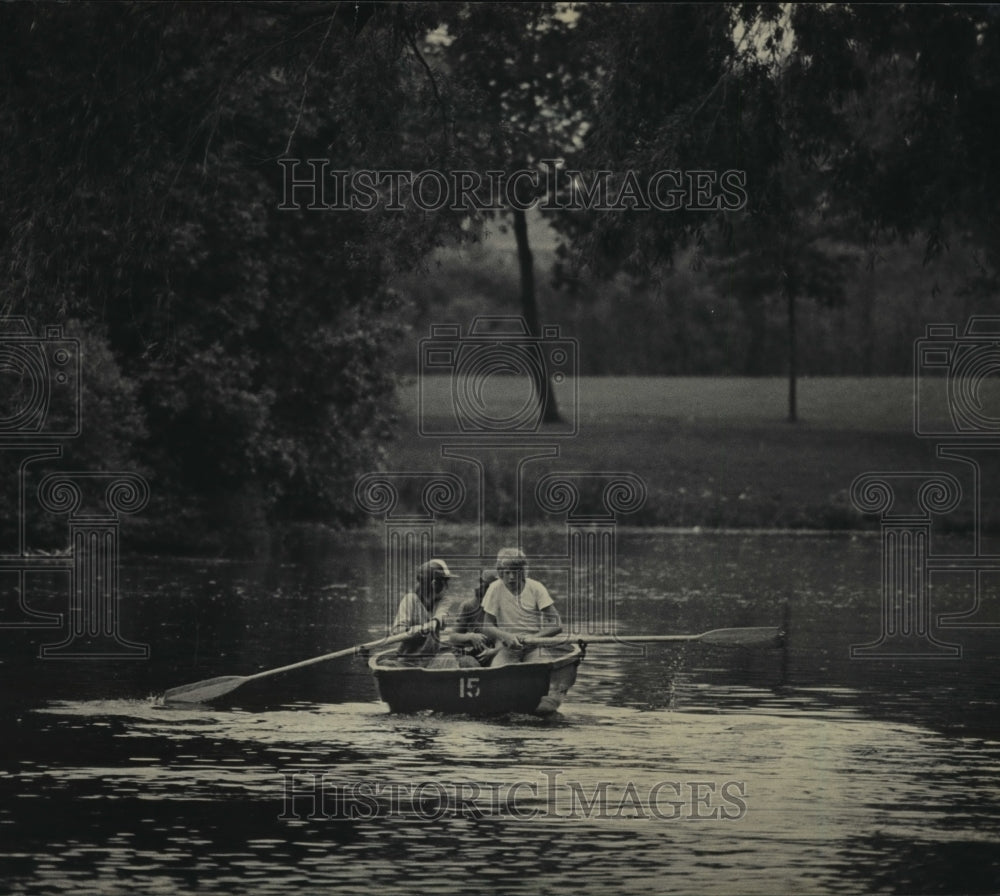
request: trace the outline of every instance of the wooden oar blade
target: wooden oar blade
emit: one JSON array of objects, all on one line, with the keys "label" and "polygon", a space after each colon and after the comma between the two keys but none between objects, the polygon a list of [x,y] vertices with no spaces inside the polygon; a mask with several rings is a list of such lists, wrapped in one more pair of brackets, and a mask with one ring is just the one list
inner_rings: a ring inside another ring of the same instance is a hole
[{"label": "wooden oar blade", "polygon": [[163,696],[163,703],[168,704],[192,704],[205,703],[229,693],[244,683],[275,675],[355,653],[362,649],[373,649],[400,642],[417,634],[426,633],[427,625],[417,625],[406,631],[358,646],[346,648],[330,653],[245,676],[222,676],[173,688],[166,691]]},{"label": "wooden oar blade", "polygon": [[720,646],[741,646],[750,647],[781,646],[783,637],[781,630],[776,627],[746,627],[744,628],[731,628],[719,629],[706,632],[696,639],[700,642]]},{"label": "wooden oar blade", "polygon": [[163,698],[165,704],[174,704],[178,703],[195,704],[208,702],[232,691],[248,680],[248,676],[222,676],[170,689],[165,692]]}]

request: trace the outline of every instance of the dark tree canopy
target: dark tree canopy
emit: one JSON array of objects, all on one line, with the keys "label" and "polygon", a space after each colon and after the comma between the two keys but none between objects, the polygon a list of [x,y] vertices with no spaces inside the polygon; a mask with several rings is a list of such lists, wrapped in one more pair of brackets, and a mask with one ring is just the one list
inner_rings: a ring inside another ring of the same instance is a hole
[{"label": "dark tree canopy", "polygon": [[[628,170],[740,168],[746,172],[748,203],[738,214],[751,220],[792,218],[806,211],[801,191],[786,189],[788,165],[813,169],[816,176],[805,201],[824,213],[853,218],[859,240],[922,236],[935,252],[949,235],[965,235],[995,253],[1000,179],[994,160],[1000,125],[1000,19],[989,5],[903,4],[899,5],[803,4],[630,5],[603,20],[603,77],[597,87],[596,116],[577,160],[583,166]],[[623,258],[639,272],[667,259],[686,238],[702,235],[713,222],[701,214],[646,215],[624,212],[566,225],[593,270],[618,269]]]},{"label": "dark tree canopy", "polygon": [[636,4],[605,20],[602,40],[604,76],[596,87],[594,122],[575,161],[577,167],[640,172],[640,178],[658,170],[744,171],[747,202],[740,208],[708,214],[683,207],[666,214],[627,209],[597,216],[569,213],[559,221],[577,267],[604,277],[624,270],[644,280],[670,266],[681,247],[694,245],[696,261],[721,278],[720,288],[736,290],[752,324],[759,302],[773,295],[787,305],[791,419],[795,419],[795,313],[800,298],[829,305],[840,300],[845,260],[855,261],[880,241],[920,238],[931,256],[952,241],[972,241],[996,267],[998,178],[994,161],[1000,101],[997,16],[987,6],[794,4],[721,4],[711,6]]},{"label": "dark tree canopy", "polygon": [[[780,296],[793,320],[796,300],[836,303],[844,258],[884,239],[920,239],[932,255],[958,239],[980,247],[985,279],[995,277],[1000,179],[993,159],[1000,126],[1000,39],[993,7],[956,5],[718,4],[390,4],[262,1],[237,3],[10,3],[0,6],[0,127],[5,139],[0,179],[0,308],[41,325],[66,321],[101,368],[76,449],[82,457],[107,456],[107,433],[120,433],[114,464],[136,463],[151,474],[164,517],[205,516],[232,500],[270,522],[308,517],[347,524],[355,517],[351,486],[356,475],[377,465],[392,416],[392,358],[405,309],[388,285],[443,243],[476,231],[476,214],[309,209],[288,200],[288,159],[323,159],[336,170],[512,170],[561,156],[572,170],[645,178],[659,171],[742,172],[746,202],[728,209],[554,211],[567,253],[588,276],[654,279],[684,248],[751,312],[754,301]],[[523,288],[535,294],[526,230],[518,228]]]},{"label": "dark tree canopy", "polygon": [[439,161],[438,118],[410,38],[426,29],[419,10],[339,4],[18,4],[0,7],[6,49],[1,62],[0,124],[8,140],[0,186],[0,262],[4,310],[30,315],[38,326],[74,316],[105,337],[124,375],[136,384],[147,433],[134,448],[157,478],[155,493],[211,505],[248,490],[270,518],[351,519],[351,485],[359,470],[377,463],[393,389],[386,357],[398,332],[396,299],[386,289],[387,276],[418,261],[450,225],[448,220],[388,212],[281,210],[286,183],[280,157],[329,159],[332,169],[424,167]]}]

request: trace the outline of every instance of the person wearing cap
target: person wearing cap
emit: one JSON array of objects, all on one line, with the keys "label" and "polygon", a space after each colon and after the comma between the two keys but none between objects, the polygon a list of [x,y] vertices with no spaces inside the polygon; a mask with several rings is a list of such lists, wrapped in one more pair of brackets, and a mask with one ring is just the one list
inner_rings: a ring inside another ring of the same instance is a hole
[{"label": "person wearing cap", "polygon": [[546,658],[544,648],[530,646],[525,640],[532,638],[550,637],[561,633],[562,627],[560,616],[548,591],[543,584],[527,576],[528,560],[520,548],[504,548],[499,551],[497,559],[497,580],[490,585],[483,598],[484,623],[483,633],[493,639],[500,648],[490,665],[497,666]]},{"label": "person wearing cap", "polygon": [[429,658],[427,665],[432,668],[447,668],[461,666],[479,666],[478,662],[471,657],[457,654],[454,648],[468,645],[479,649],[486,643],[481,634],[445,631],[454,616],[454,602],[447,598],[448,584],[454,578],[444,560],[432,559],[418,567],[416,578],[417,584],[415,591],[406,593],[401,601],[391,631],[396,634],[420,625],[424,630],[400,643],[398,651],[399,656]]},{"label": "person wearing cap", "polygon": [[415,590],[405,594],[400,602],[391,631],[393,635],[421,625],[425,630],[400,643],[398,654],[408,656],[433,656],[441,649],[440,632],[447,622],[450,604],[446,597],[449,583],[453,576],[444,560],[432,559],[417,568]]}]

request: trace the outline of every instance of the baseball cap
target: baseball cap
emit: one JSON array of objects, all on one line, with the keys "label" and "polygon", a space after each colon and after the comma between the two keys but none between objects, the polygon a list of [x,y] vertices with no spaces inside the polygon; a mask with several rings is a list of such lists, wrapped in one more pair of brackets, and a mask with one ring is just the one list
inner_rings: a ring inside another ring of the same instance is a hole
[{"label": "baseball cap", "polygon": [[439,559],[431,559],[418,567],[417,574],[418,579],[433,579],[440,578],[449,579],[454,577],[445,562]]}]

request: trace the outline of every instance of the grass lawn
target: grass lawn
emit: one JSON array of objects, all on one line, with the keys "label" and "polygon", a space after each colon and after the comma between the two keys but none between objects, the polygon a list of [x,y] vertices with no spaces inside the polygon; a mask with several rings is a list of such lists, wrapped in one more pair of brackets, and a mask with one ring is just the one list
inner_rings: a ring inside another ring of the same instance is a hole
[{"label": "grass lawn", "polygon": [[[864,472],[950,469],[934,457],[935,442],[913,435],[913,386],[911,378],[816,378],[798,382],[799,423],[787,423],[787,380],[776,378],[661,378],[611,377],[579,379],[576,392],[564,386],[557,395],[565,417],[576,407],[577,433],[565,435],[566,427],[526,434],[520,444],[559,445],[559,456],[530,463],[525,469],[524,488],[530,494],[532,477],[551,471],[633,472],[643,479],[649,494],[643,509],[619,520],[624,524],[705,527],[852,528],[870,524],[850,504],[849,489],[854,478]],[[405,384],[400,393],[402,412],[398,439],[389,446],[388,470],[451,470],[463,476],[472,494],[479,493],[474,467],[441,456],[441,446],[455,440],[418,434],[418,412],[422,412],[425,428],[438,433],[452,426],[454,398],[448,378]],[[483,451],[488,519],[504,524],[513,515],[516,451]],[[487,399],[493,419],[514,419],[528,387],[510,377],[506,385],[493,378]],[[521,500],[527,522],[542,518],[530,499]]]}]

